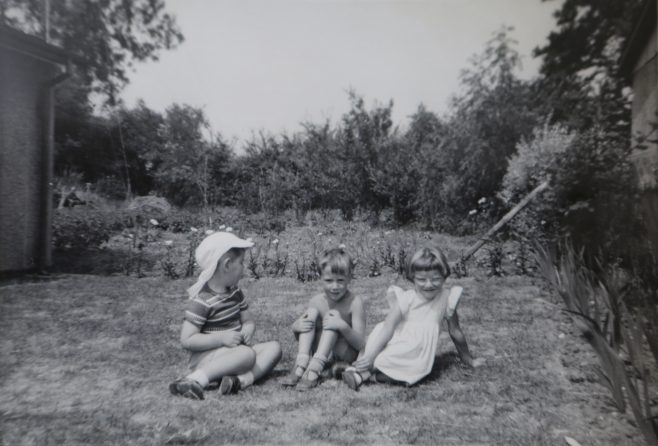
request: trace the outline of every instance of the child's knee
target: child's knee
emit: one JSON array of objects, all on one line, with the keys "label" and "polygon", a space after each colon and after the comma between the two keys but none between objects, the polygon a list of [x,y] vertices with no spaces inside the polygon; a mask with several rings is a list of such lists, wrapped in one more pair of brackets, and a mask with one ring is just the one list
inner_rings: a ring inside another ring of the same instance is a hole
[{"label": "child's knee", "polygon": [[275,358],[277,362],[281,359],[282,355],[282,350],[280,345],[279,342],[275,341],[271,341],[266,343],[266,350],[269,354],[271,356]]},{"label": "child's knee", "polygon": [[319,314],[319,311],[315,308],[309,308],[305,313],[302,318],[308,319],[312,321],[314,321],[318,318]]},{"label": "child's knee", "polygon": [[256,352],[252,348],[247,346],[242,345],[235,348],[235,353],[239,358],[242,363],[249,368],[253,367],[256,362]]}]

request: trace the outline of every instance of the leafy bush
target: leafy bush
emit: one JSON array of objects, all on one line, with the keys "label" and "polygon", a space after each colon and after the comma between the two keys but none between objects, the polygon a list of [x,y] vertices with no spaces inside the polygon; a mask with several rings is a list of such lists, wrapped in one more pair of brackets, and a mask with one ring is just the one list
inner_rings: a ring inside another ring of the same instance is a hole
[{"label": "leafy bush", "polygon": [[94,190],[103,197],[115,200],[122,200],[126,198],[126,187],[123,180],[115,176],[104,176],[96,181],[94,185]]},{"label": "leafy bush", "polygon": [[551,187],[532,202],[510,224],[511,233],[521,242],[536,241],[550,242],[568,236],[576,246],[585,248],[587,255],[603,254],[602,262],[615,261],[620,258],[630,261],[644,251],[640,222],[635,213],[636,189],[632,168],[628,161],[629,142],[621,135],[594,129],[581,134],[573,134],[560,125],[546,126],[534,130],[532,139],[517,144],[518,153],[511,159],[499,196],[510,206],[528,193],[541,182],[548,179]]},{"label": "leafy bush", "polygon": [[[517,153],[511,157],[499,196],[508,207],[513,206],[542,182],[551,179],[551,175],[555,175],[559,161],[569,150],[576,135],[570,132],[564,127],[558,124],[552,126],[547,124],[534,129],[532,137],[517,144]],[[554,190],[548,189],[510,222],[509,229],[516,238],[523,242],[527,242],[531,240],[545,240],[547,235],[555,232],[559,222],[559,205]]]},{"label": "leafy bush", "polygon": [[108,241],[113,232],[114,212],[106,211],[101,211],[79,208],[66,208],[56,210],[54,214],[52,240],[53,246],[57,249],[98,249],[103,243]]},{"label": "leafy bush", "polygon": [[163,230],[167,230],[176,233],[184,233],[190,231],[190,228],[201,228],[204,224],[202,213],[183,209],[177,209],[164,216],[159,220],[160,226]]}]

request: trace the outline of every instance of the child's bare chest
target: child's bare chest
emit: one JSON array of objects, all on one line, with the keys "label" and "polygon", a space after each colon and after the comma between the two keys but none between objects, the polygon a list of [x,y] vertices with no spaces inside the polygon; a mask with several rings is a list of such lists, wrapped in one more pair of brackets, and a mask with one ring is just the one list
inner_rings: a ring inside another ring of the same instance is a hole
[{"label": "child's bare chest", "polygon": [[323,317],[331,310],[338,311],[342,319],[349,322],[351,319],[351,309],[353,297],[352,295],[349,295],[337,302],[324,298],[321,299],[318,306],[318,309],[321,317]]}]

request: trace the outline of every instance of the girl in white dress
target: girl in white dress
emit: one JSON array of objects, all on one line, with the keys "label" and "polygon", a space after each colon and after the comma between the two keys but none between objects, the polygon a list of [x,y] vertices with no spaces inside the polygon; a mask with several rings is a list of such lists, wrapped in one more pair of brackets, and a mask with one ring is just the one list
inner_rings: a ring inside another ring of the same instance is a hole
[{"label": "girl in white dress", "polygon": [[462,359],[468,365],[472,365],[472,360],[465,339],[459,327],[455,310],[463,288],[456,286],[446,290],[442,286],[451,272],[444,254],[436,248],[426,247],[416,252],[409,261],[406,277],[414,284],[413,289],[405,291],[395,285],[388,288],[386,296],[390,309],[386,319],[374,328],[368,339],[364,350],[354,364],[343,372],[342,379],[350,388],[357,390],[362,383],[375,373],[377,381],[404,383],[408,385],[413,385],[429,374],[433,365],[439,339],[440,323],[444,318],[448,320],[449,329]]}]

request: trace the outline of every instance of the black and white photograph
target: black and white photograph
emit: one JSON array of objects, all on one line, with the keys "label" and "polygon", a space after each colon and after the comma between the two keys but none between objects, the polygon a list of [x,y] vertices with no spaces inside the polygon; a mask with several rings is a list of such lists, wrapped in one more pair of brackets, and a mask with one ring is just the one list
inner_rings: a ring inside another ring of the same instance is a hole
[{"label": "black and white photograph", "polygon": [[277,445],[658,446],[658,0],[0,0],[0,445]]}]

